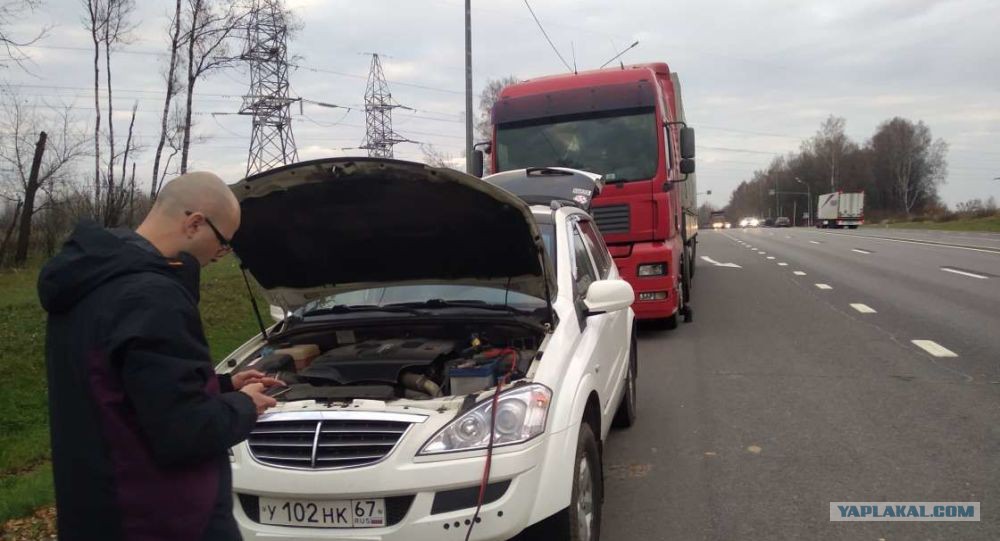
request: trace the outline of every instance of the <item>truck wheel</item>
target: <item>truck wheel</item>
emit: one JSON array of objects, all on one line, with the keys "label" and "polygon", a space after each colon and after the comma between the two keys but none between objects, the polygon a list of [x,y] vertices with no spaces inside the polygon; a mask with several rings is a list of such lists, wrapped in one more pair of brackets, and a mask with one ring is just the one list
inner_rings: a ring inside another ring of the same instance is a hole
[{"label": "truck wheel", "polygon": [[603,497],[603,477],[601,471],[601,457],[595,436],[589,425],[585,422],[580,425],[575,461],[571,499],[569,507],[522,532],[516,539],[520,541],[596,541],[600,540],[601,512]]},{"label": "truck wheel", "polygon": [[638,362],[637,351],[637,337],[634,329],[632,334],[624,394],[613,419],[612,426],[618,428],[627,428],[633,426],[637,415],[637,366]]}]

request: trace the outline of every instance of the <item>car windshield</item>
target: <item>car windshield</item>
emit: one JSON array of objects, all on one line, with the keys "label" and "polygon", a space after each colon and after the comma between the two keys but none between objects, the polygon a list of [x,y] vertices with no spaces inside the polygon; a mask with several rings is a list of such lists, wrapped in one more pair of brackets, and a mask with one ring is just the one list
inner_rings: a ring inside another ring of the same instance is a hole
[{"label": "car windshield", "polygon": [[607,181],[625,181],[649,179],[655,175],[658,165],[657,130],[653,108],[641,108],[584,115],[551,118],[513,123],[498,126],[496,141],[499,171],[534,167],[561,166],[584,170],[604,175]]},{"label": "car windshield", "polygon": [[[521,310],[533,310],[547,306],[544,300],[523,293],[490,287],[444,283],[438,284],[404,285],[371,288],[336,294],[321,298],[308,303],[294,313],[302,317],[312,312],[324,311],[340,307],[389,307],[393,305],[420,303],[428,301],[466,302],[473,306],[478,303],[491,306],[507,306]],[[550,223],[537,224],[550,260],[555,265],[555,232],[554,225]]]}]

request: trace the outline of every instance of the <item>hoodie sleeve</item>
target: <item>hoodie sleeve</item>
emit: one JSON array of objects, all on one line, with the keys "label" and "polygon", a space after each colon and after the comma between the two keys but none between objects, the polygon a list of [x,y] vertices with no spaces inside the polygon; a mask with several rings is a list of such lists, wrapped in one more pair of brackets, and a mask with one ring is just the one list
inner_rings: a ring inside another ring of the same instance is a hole
[{"label": "hoodie sleeve", "polygon": [[209,393],[209,389],[218,384],[202,334],[199,316],[179,288],[171,284],[146,284],[125,295],[118,307],[112,308],[110,353],[112,360],[119,368],[125,393],[134,410],[140,429],[150,446],[155,460],[163,466],[201,461],[217,455],[248,437],[257,417],[252,398],[240,392]]}]

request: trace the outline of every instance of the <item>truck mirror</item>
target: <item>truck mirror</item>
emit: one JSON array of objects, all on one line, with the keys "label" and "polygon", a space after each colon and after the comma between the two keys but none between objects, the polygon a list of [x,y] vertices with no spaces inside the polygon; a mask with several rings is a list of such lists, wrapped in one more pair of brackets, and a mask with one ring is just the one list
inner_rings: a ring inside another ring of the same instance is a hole
[{"label": "truck mirror", "polygon": [[680,131],[680,135],[681,157],[684,159],[690,159],[695,157],[695,133],[693,128],[687,127],[683,127]]},{"label": "truck mirror", "polygon": [[473,150],[472,157],[472,162],[470,170],[471,174],[477,177],[482,177],[484,170],[484,153],[480,150]]},{"label": "truck mirror", "polygon": [[680,165],[680,173],[687,175],[695,172],[695,160],[686,158],[681,160]]}]

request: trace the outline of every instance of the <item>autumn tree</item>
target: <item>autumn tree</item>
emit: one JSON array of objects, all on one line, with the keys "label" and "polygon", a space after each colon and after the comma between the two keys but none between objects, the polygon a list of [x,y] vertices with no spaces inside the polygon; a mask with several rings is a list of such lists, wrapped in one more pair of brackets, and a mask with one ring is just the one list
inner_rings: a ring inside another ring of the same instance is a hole
[{"label": "autumn tree", "polygon": [[930,128],[921,121],[915,123],[907,119],[895,117],[880,124],[868,145],[870,150],[873,170],[876,182],[885,187],[893,194],[896,208],[909,216],[915,211],[937,200],[937,188],[944,180],[947,173],[947,143],[940,139],[933,139]]}]

